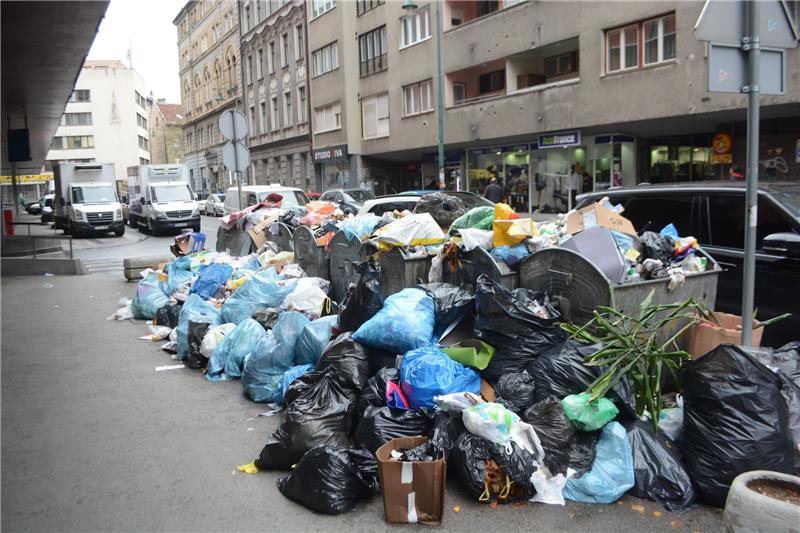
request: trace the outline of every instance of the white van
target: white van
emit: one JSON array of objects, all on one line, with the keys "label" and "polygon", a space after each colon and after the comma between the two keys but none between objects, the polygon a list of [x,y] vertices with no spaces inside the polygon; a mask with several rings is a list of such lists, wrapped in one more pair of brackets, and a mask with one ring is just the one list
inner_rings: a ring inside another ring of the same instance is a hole
[{"label": "white van", "polygon": [[113,163],[103,163],[81,164],[63,163],[54,165],[55,198],[53,205],[55,227],[75,236],[99,232],[112,232],[119,237],[123,235],[125,230],[123,215],[115,187],[115,167]]},{"label": "white van", "polygon": [[[242,195],[241,210],[266,200],[267,196],[271,193],[275,193],[280,194],[283,198],[281,206],[285,208],[303,206],[309,201],[304,192],[300,188],[286,187],[276,183],[269,185],[242,186]],[[230,187],[227,191],[224,204],[224,215],[228,215],[240,210],[240,205],[238,201],[238,187]]]}]

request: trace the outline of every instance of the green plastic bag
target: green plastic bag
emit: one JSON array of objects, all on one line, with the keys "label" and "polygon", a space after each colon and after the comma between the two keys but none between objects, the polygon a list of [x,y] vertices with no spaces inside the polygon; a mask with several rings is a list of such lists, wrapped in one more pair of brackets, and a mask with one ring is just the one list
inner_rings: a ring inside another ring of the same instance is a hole
[{"label": "green plastic bag", "polygon": [[472,367],[481,370],[486,369],[496,349],[490,345],[476,339],[468,339],[451,346],[443,348],[442,351],[447,354],[449,358],[466,366]]},{"label": "green plastic bag", "polygon": [[592,401],[589,393],[585,392],[575,395],[569,395],[562,400],[562,405],[566,416],[575,426],[578,430],[585,431],[592,431],[600,429],[617,416],[618,410],[611,400],[606,398],[602,398]]},{"label": "green plastic bag", "polygon": [[482,206],[471,209],[452,223],[449,230],[449,235],[455,235],[458,229],[471,228],[486,230],[492,230],[492,226],[494,219],[494,207],[490,206]]}]

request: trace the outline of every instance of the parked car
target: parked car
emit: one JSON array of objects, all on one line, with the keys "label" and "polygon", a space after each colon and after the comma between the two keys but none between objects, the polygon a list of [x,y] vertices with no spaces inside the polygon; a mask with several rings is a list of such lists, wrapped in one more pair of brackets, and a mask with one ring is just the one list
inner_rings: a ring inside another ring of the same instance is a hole
[{"label": "parked car", "polygon": [[[465,191],[442,191],[447,194],[461,199],[464,204],[466,211],[475,207],[489,206],[492,207],[496,204],[476,193]],[[413,190],[400,193],[400,195],[421,196],[441,191],[429,190]]]},{"label": "parked car", "polygon": [[309,201],[318,200],[321,198],[322,193],[316,192],[307,192],[305,193]]},{"label": "parked car", "polygon": [[386,196],[380,196],[366,201],[361,209],[360,213],[371,213],[379,216],[386,212],[407,210],[412,211],[421,197],[422,196],[402,195],[388,195]]},{"label": "parked car", "polygon": [[28,214],[35,215],[40,215],[42,211],[42,206],[46,197],[42,196],[39,200],[26,204],[25,210]]},{"label": "parked car", "polygon": [[225,193],[213,193],[215,194],[210,194],[204,202],[204,206],[203,210],[206,215],[211,216],[222,216],[224,213],[224,209]]},{"label": "parked car", "polygon": [[[280,194],[283,198],[282,203],[282,207],[294,207],[303,206],[308,203],[308,199],[303,191],[299,188],[287,187],[276,184],[269,185],[241,186],[242,198],[241,207],[245,208],[266,200],[270,193],[275,193]],[[226,194],[224,202],[224,214],[227,215],[240,210],[237,198],[237,187],[230,187]]]},{"label": "parked car", "polygon": [[[602,191],[578,196],[577,208],[583,207],[606,196],[614,203],[620,203],[625,209],[623,215],[629,219],[640,234],[647,230],[657,231],[672,222],[681,236],[695,236],[700,244],[724,269],[719,278],[716,307],[719,311],[741,315],[745,220],[745,183],[720,181],[650,185]],[[800,188],[796,182],[761,182],[758,193],[755,288],[755,306],[758,310],[757,318],[766,319],[800,308]],[[792,316],[766,328],[761,345],[777,347],[798,338],[800,327],[800,313],[795,312]]]},{"label": "parked car", "polygon": [[363,207],[365,202],[374,198],[374,194],[363,189],[332,189],[323,193],[320,198],[321,201],[329,201],[335,203],[344,211],[348,211],[358,214]]},{"label": "parked car", "polygon": [[44,201],[41,208],[41,218],[40,216],[41,223],[48,223],[54,221],[53,206],[54,198],[55,194],[48,194],[43,197]]}]

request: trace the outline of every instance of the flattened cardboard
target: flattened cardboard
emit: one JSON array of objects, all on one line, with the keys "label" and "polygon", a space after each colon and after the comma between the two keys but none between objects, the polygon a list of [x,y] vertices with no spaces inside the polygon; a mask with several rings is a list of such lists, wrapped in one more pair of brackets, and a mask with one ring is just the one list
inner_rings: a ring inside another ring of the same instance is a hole
[{"label": "flattened cardboard", "polygon": [[610,230],[615,230],[633,236],[638,236],[633,224],[626,218],[609,209],[602,204],[603,200],[577,211],[572,211],[566,215],[566,231],[573,235],[585,229],[594,225],[598,225],[606,228]]},{"label": "flattened cardboard", "polygon": [[264,219],[258,224],[248,231],[248,233],[256,247],[258,250],[266,241],[266,236],[265,231],[268,226],[278,218],[276,217],[269,217]]},{"label": "flattened cardboard", "polygon": [[[687,351],[694,360],[712,351],[721,344],[727,343],[741,345],[741,330],[742,320],[740,316],[719,312],[713,312],[714,316],[721,326],[713,326],[698,324],[691,326],[687,332]],[[755,328],[757,321],[754,320],[752,334],[753,347],[760,347],[764,327]]]},{"label": "flattened cardboard", "polygon": [[496,399],[496,393],[493,387],[485,380],[481,377],[480,386],[480,393],[484,400],[488,402],[494,402]]},{"label": "flattened cardboard", "polygon": [[403,462],[390,460],[392,450],[409,449],[429,441],[426,436],[396,438],[386,443],[376,451],[379,468],[379,474],[383,495],[385,520],[390,523],[420,523],[432,525],[440,525],[443,513],[446,477],[446,463],[443,457],[432,462]]}]

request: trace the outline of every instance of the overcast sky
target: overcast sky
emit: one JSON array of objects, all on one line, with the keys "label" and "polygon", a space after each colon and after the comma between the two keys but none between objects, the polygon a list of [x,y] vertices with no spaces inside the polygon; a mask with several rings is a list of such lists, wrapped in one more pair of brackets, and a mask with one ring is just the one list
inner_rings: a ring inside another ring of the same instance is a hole
[{"label": "overcast sky", "polygon": [[111,0],[111,1],[89,54],[89,59],[117,59],[128,65],[127,52],[131,46],[133,67],[145,80],[148,96],[151,90],[155,98],[166,98],[168,103],[180,103],[177,33],[172,21],[186,2],[186,0]]}]

